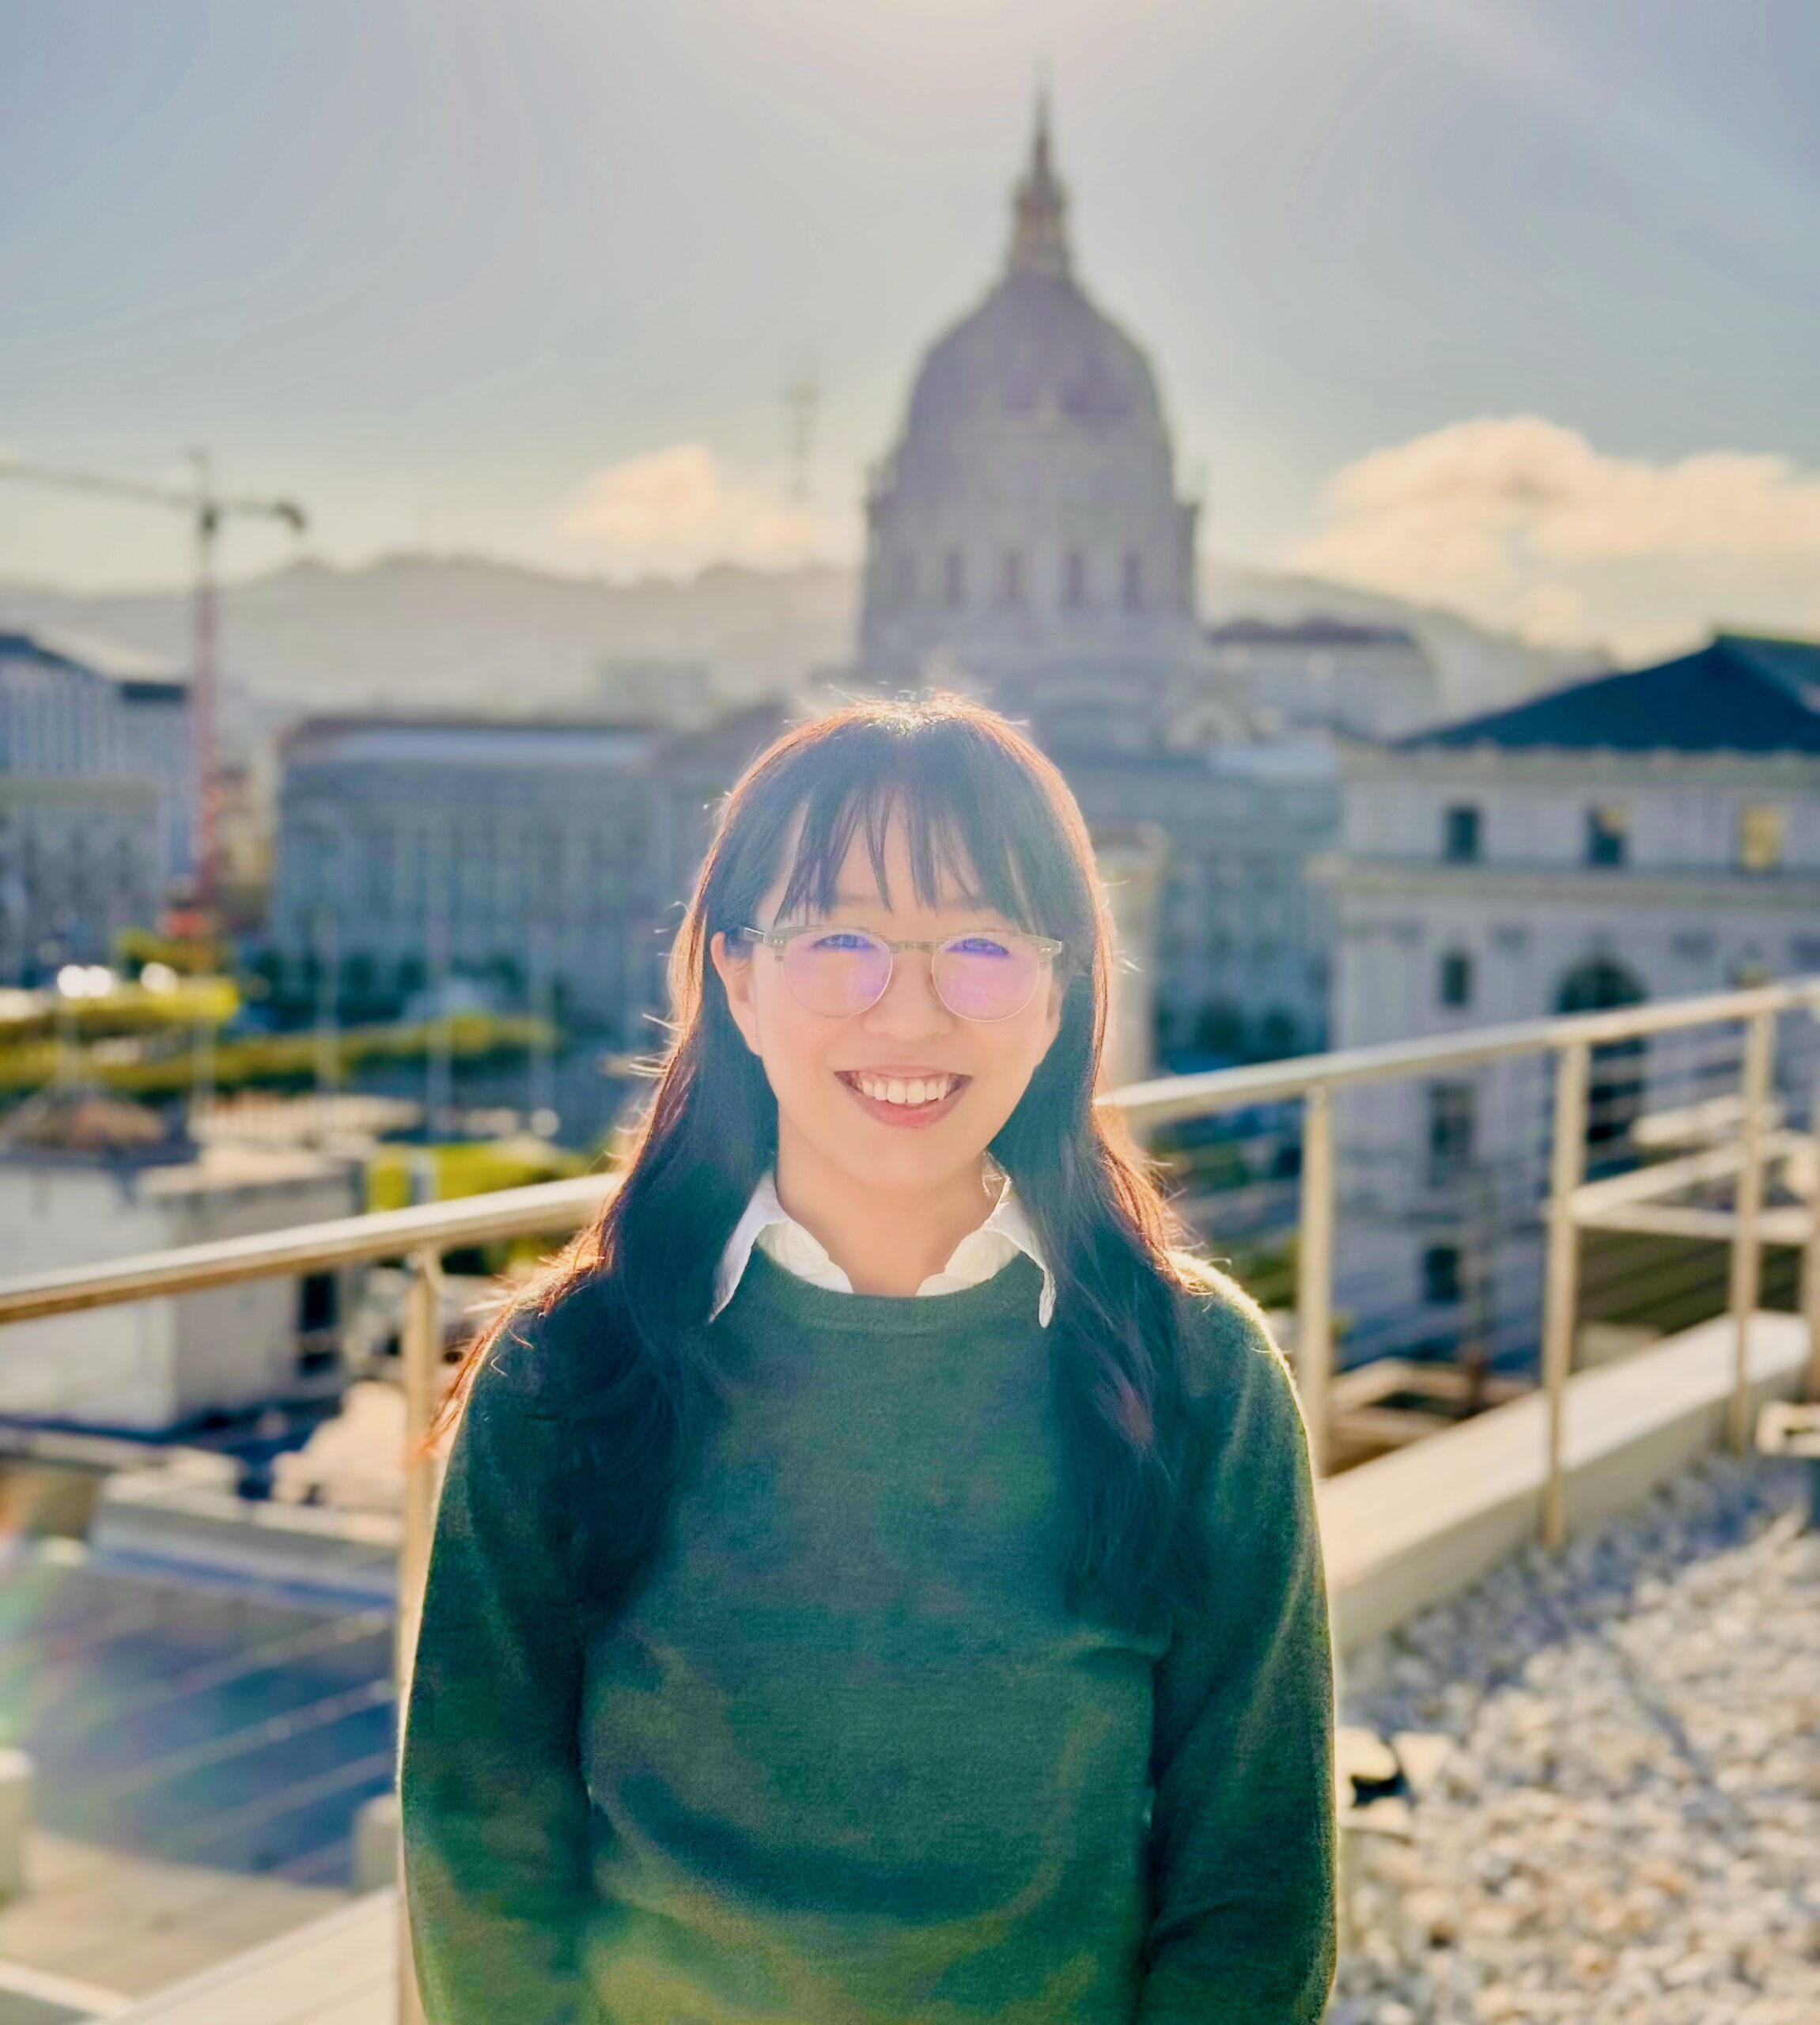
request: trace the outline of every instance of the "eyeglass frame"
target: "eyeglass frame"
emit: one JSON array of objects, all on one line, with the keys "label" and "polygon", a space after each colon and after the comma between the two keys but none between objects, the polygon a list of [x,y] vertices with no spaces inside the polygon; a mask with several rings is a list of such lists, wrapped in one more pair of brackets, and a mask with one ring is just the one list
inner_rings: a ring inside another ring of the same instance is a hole
[{"label": "eyeglass frame", "polygon": [[[1018,929],[975,928],[934,940],[891,939],[860,925],[822,922],[797,924],[787,929],[741,926],[732,931],[732,938],[750,946],[760,945],[774,949],[781,956],[791,942],[806,934],[845,931],[865,935],[885,948],[891,961],[878,997],[850,1015],[819,1015],[829,1017],[855,1016],[875,1007],[888,992],[900,950],[921,951],[932,956],[946,944],[975,934],[989,934],[1008,939],[1015,937],[1035,948],[1040,960],[1056,968],[1068,949],[1065,941]],[[993,1024],[1016,1016],[1030,1004],[1028,999],[1014,1011],[990,1020],[955,1011],[937,991],[936,996],[947,1012],[975,1024]]]}]

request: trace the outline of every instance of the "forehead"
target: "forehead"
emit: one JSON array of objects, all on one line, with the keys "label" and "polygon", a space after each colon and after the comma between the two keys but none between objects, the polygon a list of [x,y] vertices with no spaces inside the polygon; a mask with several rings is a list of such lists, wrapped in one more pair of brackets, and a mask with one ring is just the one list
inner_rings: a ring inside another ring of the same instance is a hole
[{"label": "forehead", "polygon": [[821,914],[848,906],[897,912],[961,908],[1022,920],[1020,884],[1009,864],[989,860],[982,869],[976,861],[965,819],[956,809],[929,809],[912,799],[893,795],[827,809],[807,804],[796,817],[770,895],[780,917]]},{"label": "forehead", "polygon": [[982,900],[977,876],[961,850],[936,851],[927,868],[918,866],[909,826],[902,816],[894,816],[884,833],[882,862],[877,861],[865,835],[854,835],[836,872],[832,900],[836,903],[884,904],[888,908],[908,907],[920,902],[937,905],[978,903]]}]

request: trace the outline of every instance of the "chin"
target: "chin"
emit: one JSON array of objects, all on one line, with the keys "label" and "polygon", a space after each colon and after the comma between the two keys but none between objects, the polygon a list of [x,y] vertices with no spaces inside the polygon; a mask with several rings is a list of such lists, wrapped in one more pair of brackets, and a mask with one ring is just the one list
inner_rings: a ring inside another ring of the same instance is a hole
[{"label": "chin", "polygon": [[840,1137],[818,1138],[814,1151],[831,1167],[849,1177],[858,1188],[907,1194],[938,1187],[977,1168],[986,1151],[985,1145],[939,1133],[916,1133],[876,1126],[861,1134],[849,1126]]}]

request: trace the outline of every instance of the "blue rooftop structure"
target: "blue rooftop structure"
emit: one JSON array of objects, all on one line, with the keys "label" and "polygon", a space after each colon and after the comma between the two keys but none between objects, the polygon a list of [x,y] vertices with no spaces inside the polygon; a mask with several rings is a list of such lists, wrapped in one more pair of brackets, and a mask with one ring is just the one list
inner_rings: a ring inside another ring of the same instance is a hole
[{"label": "blue rooftop structure", "polygon": [[1432,729],[1394,741],[1396,750],[1417,750],[1489,744],[1505,748],[1820,753],[1820,642],[1720,632],[1703,649],[1664,663],[1570,684],[1519,705]]}]

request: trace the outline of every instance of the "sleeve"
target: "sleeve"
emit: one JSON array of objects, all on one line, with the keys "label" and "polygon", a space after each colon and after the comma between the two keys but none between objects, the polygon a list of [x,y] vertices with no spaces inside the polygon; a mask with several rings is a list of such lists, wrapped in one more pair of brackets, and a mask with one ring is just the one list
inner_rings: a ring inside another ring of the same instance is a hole
[{"label": "sleeve", "polygon": [[1209,1593],[1181,1616],[1155,1673],[1150,1917],[1136,2025],[1316,2025],[1324,2012],[1335,1967],[1334,1682],[1326,1588],[1307,1437],[1289,1373],[1259,1313],[1228,1309],[1220,1326],[1240,1338],[1209,1407],[1222,1422],[1198,1496],[1208,1536]]},{"label": "sleeve", "polygon": [[590,1899],[590,1806],[578,1756],[582,1656],[565,1580],[562,1421],[539,1412],[494,1367],[499,1348],[481,1366],[456,1433],[441,1492],[407,1713],[399,1777],[406,1892],[419,1986],[429,2025],[581,2025],[598,2017],[580,1964],[580,1944]]}]

